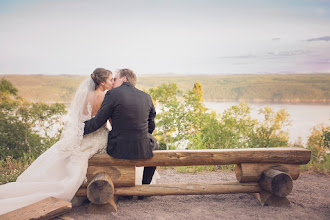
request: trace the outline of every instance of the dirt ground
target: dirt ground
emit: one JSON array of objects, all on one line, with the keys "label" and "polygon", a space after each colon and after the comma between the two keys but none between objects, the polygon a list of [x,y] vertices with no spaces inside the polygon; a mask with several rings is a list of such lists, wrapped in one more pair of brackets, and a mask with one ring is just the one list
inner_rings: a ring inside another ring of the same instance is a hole
[{"label": "dirt ground", "polygon": [[[81,206],[75,208],[67,215],[75,219],[139,219],[148,219],[159,220],[168,219],[193,220],[201,219],[205,220],[214,219],[278,219],[282,220],[291,219],[307,219],[311,220],[318,219],[330,220],[330,176],[304,173],[294,182],[293,191],[287,198],[291,201],[291,207],[277,207],[261,206],[257,199],[250,195],[246,194],[197,195],[181,196],[156,196],[147,198],[143,200],[139,200],[135,197],[131,200],[120,200],[117,202],[118,214],[97,215],[87,214],[88,203],[87,202]],[[226,182],[236,181],[234,172],[228,172],[220,171],[216,172],[184,173],[180,173],[172,169],[158,169],[161,178],[157,183],[161,184],[211,182]]]}]

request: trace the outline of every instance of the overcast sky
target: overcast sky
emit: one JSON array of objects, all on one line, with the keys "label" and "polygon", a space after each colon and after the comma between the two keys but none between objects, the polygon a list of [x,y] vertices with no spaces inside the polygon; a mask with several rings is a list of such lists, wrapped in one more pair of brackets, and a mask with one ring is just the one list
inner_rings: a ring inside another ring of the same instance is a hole
[{"label": "overcast sky", "polygon": [[168,73],[187,74],[279,73],[293,73],[330,72],[330,0],[199,0],[168,0],[130,1],[93,0],[89,1],[77,0],[0,0],[0,74],[59,74],[82,75],[90,73],[97,67],[104,67],[111,70],[128,67],[140,74]]}]

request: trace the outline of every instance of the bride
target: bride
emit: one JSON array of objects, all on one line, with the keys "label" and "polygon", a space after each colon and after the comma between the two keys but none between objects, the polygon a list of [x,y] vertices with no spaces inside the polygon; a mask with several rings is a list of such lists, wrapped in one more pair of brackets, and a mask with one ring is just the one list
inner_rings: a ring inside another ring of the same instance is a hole
[{"label": "bride", "polygon": [[[104,98],[106,91],[112,89],[113,85],[113,76],[112,72],[103,68],[97,68],[91,75],[91,77],[82,82],[75,94],[67,116],[67,121],[59,141],[52,146],[35,160],[17,179],[16,182],[8,183],[0,186],[0,215],[36,202],[51,196],[67,201],[71,201],[77,191],[86,178],[86,174],[88,165],[88,159],[97,153],[104,153],[107,145],[109,128],[107,128],[106,124],[96,131],[87,135],[83,136],[84,128],[84,122],[95,116],[99,109]],[[142,175],[143,169],[137,167],[136,178],[136,185],[142,184]]]}]

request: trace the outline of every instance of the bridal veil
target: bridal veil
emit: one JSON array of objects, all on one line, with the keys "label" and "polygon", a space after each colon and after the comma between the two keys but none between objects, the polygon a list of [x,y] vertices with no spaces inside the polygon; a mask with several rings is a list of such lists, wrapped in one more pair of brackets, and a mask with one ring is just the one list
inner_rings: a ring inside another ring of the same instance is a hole
[{"label": "bridal veil", "polygon": [[[84,128],[84,121],[91,118],[93,99],[95,89],[95,85],[92,79],[88,78],[82,82],[77,90],[67,115],[66,119],[66,123],[63,131],[60,140],[42,154],[18,177],[16,182],[8,183],[0,186],[0,215],[21,207],[34,203],[50,196],[69,201],[72,199],[78,189],[85,179],[88,163],[88,159],[100,149],[97,148],[105,148],[107,141],[107,130],[93,133],[87,138],[83,136]],[[101,144],[94,140],[99,139],[101,134]]]}]

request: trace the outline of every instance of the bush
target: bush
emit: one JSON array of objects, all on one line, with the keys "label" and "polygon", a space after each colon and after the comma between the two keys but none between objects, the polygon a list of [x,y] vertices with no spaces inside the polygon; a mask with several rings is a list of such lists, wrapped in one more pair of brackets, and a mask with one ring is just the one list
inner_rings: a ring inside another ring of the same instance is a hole
[{"label": "bush", "polygon": [[16,180],[17,176],[21,174],[33,161],[37,157],[55,143],[59,139],[61,132],[60,126],[55,132],[53,126],[60,124],[61,116],[66,113],[65,106],[66,105],[57,103],[49,105],[45,103],[32,103],[22,98],[17,95],[17,90],[10,82],[5,79],[1,79],[0,82],[0,162],[1,166],[0,171],[0,182],[3,183]]},{"label": "bush", "polygon": [[330,173],[330,151],[329,147],[330,139],[330,126],[325,126],[322,124],[314,127],[310,136],[307,143],[307,149],[311,150],[311,154],[312,153],[310,162],[302,167],[302,171],[312,171],[326,174]]}]

